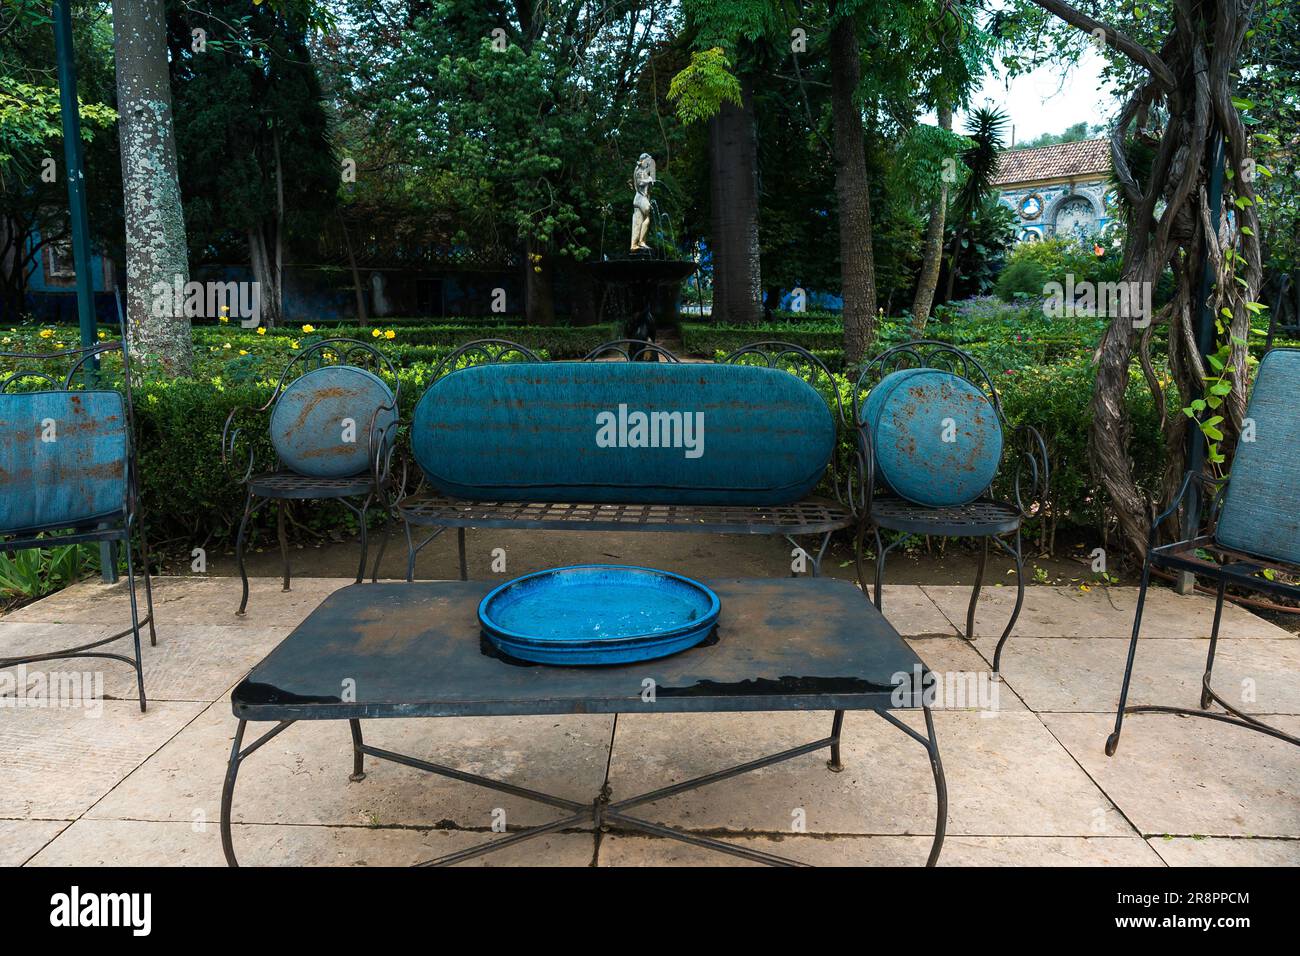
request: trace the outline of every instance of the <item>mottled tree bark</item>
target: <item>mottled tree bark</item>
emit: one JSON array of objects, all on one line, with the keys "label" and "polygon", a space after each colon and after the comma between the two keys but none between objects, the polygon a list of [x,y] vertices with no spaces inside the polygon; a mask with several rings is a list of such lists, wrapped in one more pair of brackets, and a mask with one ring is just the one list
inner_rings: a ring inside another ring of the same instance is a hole
[{"label": "mottled tree bark", "polygon": [[[942,244],[948,199],[948,184],[946,180],[940,180],[939,193],[931,207],[922,249],[923,258],[918,278],[918,283],[911,311],[913,333],[919,337],[923,335],[931,310],[939,278],[942,256]],[[941,129],[951,131],[952,125],[951,103],[942,100],[937,106],[938,124]]]},{"label": "mottled tree bark", "polygon": [[757,148],[750,84],[742,77],[742,105],[723,102],[718,114],[710,120],[710,127],[713,264],[713,315],[716,320],[732,324],[755,324],[761,319],[761,279],[758,219]]},{"label": "mottled tree bark", "polygon": [[861,62],[854,22],[849,16],[840,16],[832,31],[830,45],[832,84],[831,96],[836,170],[836,192],[838,201],[845,357],[846,366],[852,367],[862,361],[873,339],[877,296],[875,282],[869,187],[865,155],[865,135],[861,109],[855,98],[860,79]]},{"label": "mottled tree bark", "polygon": [[191,329],[181,303],[162,292],[189,281],[186,235],[178,180],[166,44],[163,0],[119,0],[113,4],[116,69],[126,237],[127,317],[130,344],[137,361],[160,369],[169,375],[189,375],[192,368]]}]

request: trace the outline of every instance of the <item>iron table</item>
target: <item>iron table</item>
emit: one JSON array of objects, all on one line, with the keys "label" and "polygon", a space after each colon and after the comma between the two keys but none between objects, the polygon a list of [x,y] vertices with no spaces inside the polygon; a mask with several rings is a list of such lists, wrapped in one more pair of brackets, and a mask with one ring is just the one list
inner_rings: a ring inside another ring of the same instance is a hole
[{"label": "iron table", "polygon": [[[350,585],[329,596],[234,689],[231,708],[238,721],[222,795],[221,832],[227,863],[237,865],[230,832],[233,793],[240,766],[252,753],[299,720],[348,720],[353,740],[353,781],[362,779],[367,755],[567,810],[566,816],[429,862],[440,865],[459,862],[576,824],[615,825],[775,865],[791,865],[792,860],[647,821],[627,813],[631,808],[813,752],[830,749],[829,770],[840,771],[840,738],[845,710],[871,710],[921,744],[929,756],[937,794],[937,823],[927,865],[936,863],[946,830],[946,786],[926,690],[930,680],[923,663],[866,597],[850,582],[818,578],[706,581],[718,595],[722,608],[715,636],[699,646],[662,659],[616,666],[566,668],[526,665],[501,658],[480,638],[477,607],[493,582],[432,582]],[[388,718],[692,712],[833,711],[830,736],[624,800],[612,800],[608,779],[590,804],[555,796],[368,745],[362,739],[360,720]],[[892,712],[897,709],[922,709],[926,733],[913,729]],[[243,742],[248,721],[275,721],[275,726],[246,747]]]}]

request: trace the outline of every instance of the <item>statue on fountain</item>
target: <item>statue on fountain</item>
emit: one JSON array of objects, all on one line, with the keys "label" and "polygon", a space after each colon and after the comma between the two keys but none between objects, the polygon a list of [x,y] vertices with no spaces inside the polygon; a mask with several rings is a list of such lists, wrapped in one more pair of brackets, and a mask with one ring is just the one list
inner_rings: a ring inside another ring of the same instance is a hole
[{"label": "statue on fountain", "polygon": [[630,184],[634,189],[630,253],[635,254],[649,254],[650,248],[646,241],[648,235],[651,217],[650,188],[655,183],[656,171],[655,162],[650,154],[642,153],[637,161]]}]

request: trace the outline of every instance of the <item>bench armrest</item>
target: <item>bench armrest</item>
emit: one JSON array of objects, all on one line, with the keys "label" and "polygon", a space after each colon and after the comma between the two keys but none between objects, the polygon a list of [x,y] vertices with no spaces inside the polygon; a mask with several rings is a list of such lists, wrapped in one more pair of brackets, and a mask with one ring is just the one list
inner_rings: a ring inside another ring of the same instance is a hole
[{"label": "bench armrest", "polygon": [[[1228,484],[1228,478],[1215,478],[1189,470],[1185,473],[1182,481],[1169,506],[1154,518],[1151,524],[1148,537],[1148,550],[1156,547],[1159,528],[1168,520],[1177,515],[1182,508],[1190,503],[1189,492],[1199,496],[1202,505],[1197,528],[1192,529],[1192,536],[1181,540],[1189,541],[1213,532],[1216,525]],[[1207,499],[1209,503],[1208,509],[1204,504]]]},{"label": "bench armrest", "polygon": [[236,420],[243,416],[260,416],[268,406],[255,407],[247,406],[236,406],[229,414],[223,426],[221,441],[221,456],[223,464],[236,475],[241,466],[245,470],[238,478],[239,484],[246,484],[256,468],[256,447],[245,439],[246,456],[240,453],[240,439],[244,429]]}]

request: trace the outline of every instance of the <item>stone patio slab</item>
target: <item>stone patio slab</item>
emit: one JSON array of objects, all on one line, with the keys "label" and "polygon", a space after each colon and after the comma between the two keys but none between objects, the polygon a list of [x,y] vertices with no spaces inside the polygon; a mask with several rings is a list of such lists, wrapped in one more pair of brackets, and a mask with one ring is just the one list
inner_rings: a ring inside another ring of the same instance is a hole
[{"label": "stone patio slab", "polygon": [[[503,809],[508,826],[542,824],[563,815],[560,810],[370,757],[366,758],[366,779],[349,782],[352,767],[351,738],[346,721],[300,721],[253,754],[242,766],[234,798],[232,819],[238,822],[346,826],[426,826],[491,827],[494,809]],[[364,721],[362,727],[367,744],[584,802],[594,799],[603,779],[612,718],[603,715],[525,718],[460,718]],[[224,695],[195,722],[149,760],[87,814],[90,818],[190,822],[197,818],[219,822],[221,789],[237,722]],[[249,723],[244,746],[275,725]]]},{"label": "stone patio slab", "polygon": [[[1129,642],[1111,639],[1033,638],[1013,636],[1004,648],[1002,663],[1004,680],[1038,712],[1114,712],[1117,705]],[[1300,714],[1300,641],[1263,639],[1219,641],[1212,685],[1226,700],[1236,701],[1243,711],[1261,714]],[[1167,639],[1139,642],[1129,699],[1131,704],[1199,705],[1202,678],[1208,647],[1208,641]],[[985,655],[992,655],[996,640],[985,637],[976,644]],[[1241,699],[1249,690],[1255,699]]]},{"label": "stone patio slab", "polygon": [[[1025,602],[1010,641],[1019,637],[1130,637],[1139,588],[1133,587],[1092,588],[1089,592],[1067,587],[1027,586]],[[1214,604],[1212,596],[1199,594],[1182,596],[1165,587],[1150,587],[1141,631],[1144,638],[1208,639],[1212,625]],[[1014,607],[1016,591],[1012,586],[983,588],[976,611],[976,637],[1000,637]],[[1236,639],[1264,638],[1298,640],[1296,636],[1232,603],[1225,603],[1220,637]],[[924,585],[923,590],[932,598],[954,625],[964,632],[970,591],[969,587]]]},{"label": "stone patio slab", "polygon": [[[354,581],[349,578],[294,578],[290,592],[283,592],[279,578],[250,578],[250,596],[247,613],[242,617],[236,614],[242,589],[238,578],[209,576],[166,576],[152,579],[156,623],[160,624],[215,625],[256,628],[297,626],[331,592]],[[4,621],[44,623],[92,623],[121,629],[130,624],[128,591],[123,580],[112,586],[87,580],[6,615]],[[141,615],[145,614],[144,592],[142,583],[136,591]]]},{"label": "stone patio slab", "polygon": [[[808,833],[855,834],[932,834],[935,811],[934,785],[924,748],[873,714],[848,713],[843,736],[843,773],[833,774],[825,768],[826,753],[810,754],[640,808],[640,817],[689,829],[753,831],[766,835],[791,833],[799,812]],[[1033,714],[1005,713],[990,718],[975,712],[948,711],[935,714],[936,730],[950,797],[948,834],[1105,836],[1132,834],[1131,828]],[[829,732],[830,714],[625,715],[620,719],[610,774],[614,801],[823,737]],[[912,727],[924,728],[919,713],[903,715]]]},{"label": "stone patio slab", "polygon": [[[500,834],[451,830],[424,830],[357,827],[235,825],[231,833],[240,866],[409,866],[497,838]],[[79,820],[35,856],[30,866],[225,866],[218,825],[213,823],[200,830],[189,824],[130,821]],[[461,865],[494,866],[589,866],[595,849],[592,834],[547,834]]]},{"label": "stone patio slab", "polygon": [[[956,837],[946,838],[938,864],[942,866],[1162,866],[1161,858],[1139,837]],[[782,838],[741,836],[730,840],[738,845],[820,866],[919,866],[925,863],[930,847],[929,837],[903,836],[846,836],[830,839],[807,836],[791,836]],[[602,839],[599,855],[600,866],[675,866],[762,865],[667,839],[610,833]]]},{"label": "stone patio slab", "polygon": [[[240,679],[290,633],[291,627],[250,627],[161,623],[157,626],[158,644],[150,647],[147,633],[142,633],[145,690],[149,700],[182,700],[209,703]],[[0,622],[0,645],[14,655],[66,648],[93,640],[97,632],[112,633],[110,629],[84,624],[33,624]],[[24,665],[29,678],[38,669],[43,671],[90,668],[103,674],[103,690],[105,697],[121,700],[139,700],[138,688],[133,668],[126,663],[89,659],[71,659]],[[104,648],[121,653],[134,654],[130,636]]]},{"label": "stone patio slab", "polygon": [[[1127,716],[1116,756],[1104,756],[1104,742],[1113,725],[1113,714],[1043,714],[1041,719],[1143,835],[1266,837],[1300,837],[1300,794],[1295,785],[1300,776],[1300,752],[1293,746],[1258,733],[1204,719],[1160,714]],[[1276,717],[1274,723],[1291,734],[1300,733],[1300,717]]]},{"label": "stone patio slab", "polygon": [[21,866],[70,824],[65,821],[33,820],[0,820],[0,866]]},{"label": "stone patio slab", "polygon": [[1152,838],[1148,841],[1154,851],[1171,866],[1193,866],[1238,867],[1254,866],[1291,867],[1300,866],[1300,840],[1254,839],[1238,839],[1211,837],[1197,838],[1175,837],[1171,838]]},{"label": "stone patio slab", "polygon": [[183,702],[156,702],[143,715],[135,701],[101,701],[102,713],[96,718],[89,709],[22,707],[0,711],[0,810],[0,818],[73,820],[135,769],[200,712],[203,705]]},{"label": "stone patio slab", "polygon": [[886,585],[882,590],[883,615],[903,637],[915,637],[941,635],[946,636],[957,635],[958,631],[924,590],[918,585]]}]

